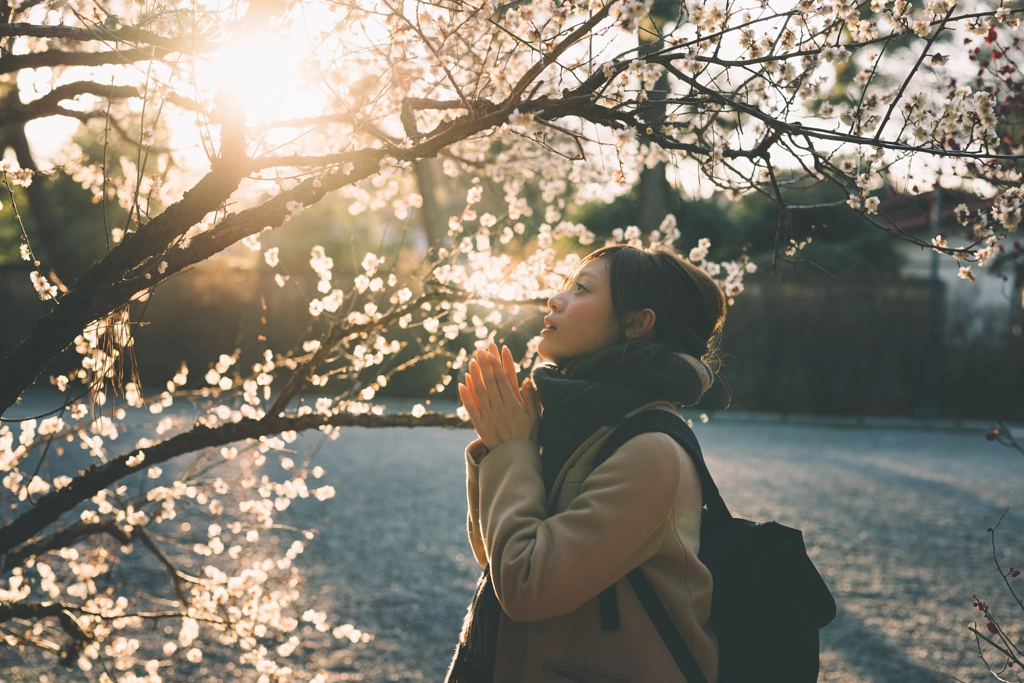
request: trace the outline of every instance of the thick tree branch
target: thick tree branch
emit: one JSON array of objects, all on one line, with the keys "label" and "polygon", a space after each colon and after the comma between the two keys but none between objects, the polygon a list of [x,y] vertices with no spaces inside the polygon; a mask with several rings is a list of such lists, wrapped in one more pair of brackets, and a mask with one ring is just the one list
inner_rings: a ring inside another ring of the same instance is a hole
[{"label": "thick tree branch", "polygon": [[7,54],[0,58],[0,74],[17,72],[23,69],[34,69],[44,67],[69,66],[97,66],[113,64],[125,64],[154,59],[162,59],[173,51],[155,46],[151,48],[134,48],[93,52],[85,52],[50,50],[20,55]]},{"label": "thick tree branch", "polygon": [[179,39],[168,38],[144,29],[126,26],[116,29],[108,29],[98,25],[91,27],[75,27],[63,25],[39,25],[24,23],[13,23],[11,24],[0,24],[0,37],[24,36],[42,38],[52,38],[82,41],[94,41],[140,43],[161,47],[169,51],[181,51],[185,43]]},{"label": "thick tree branch", "polygon": [[38,603],[22,602],[0,604],[0,624],[13,619],[36,619],[57,616],[62,626],[69,635],[76,640],[89,640],[87,636],[70,615],[69,609],[75,609],[58,602],[44,602]]},{"label": "thick tree branch", "polygon": [[[84,275],[78,286],[62,299],[61,306],[39,321],[36,328],[0,365],[0,414],[8,408],[60,350],[70,343],[86,324],[102,317],[127,301],[136,293],[157,284],[156,266],[162,258],[169,263],[162,276],[167,277],[222,250],[246,236],[283,223],[289,214],[288,203],[295,200],[309,206],[331,191],[378,171],[380,160],[387,156],[410,160],[432,156],[451,144],[507,121],[508,111],[496,111],[473,120],[463,116],[463,126],[451,126],[441,133],[409,149],[396,148],[367,150],[336,156],[335,163],[352,159],[358,161],[351,173],[326,174],[318,186],[310,179],[254,208],[229,216],[213,230],[197,236],[188,250],[170,249],[173,242],[208,213],[220,206],[237,186],[243,175],[260,166],[260,162],[222,161],[178,202],[133,234]],[[317,157],[317,163],[324,163],[325,157]]]},{"label": "thick tree branch", "polygon": [[186,453],[286,431],[299,432],[324,426],[343,427],[357,426],[374,428],[387,427],[437,426],[467,428],[472,425],[458,417],[439,413],[428,413],[418,418],[408,414],[382,415],[341,413],[327,416],[315,413],[298,417],[266,417],[260,420],[246,419],[213,427],[199,426],[144,449],[145,455],[143,462],[129,466],[127,462],[143,449],[136,449],[101,465],[95,465],[59,491],[54,491],[40,498],[36,506],[24,512],[0,530],[0,554],[5,554],[26,542],[60,517],[108,486],[129,475]]},{"label": "thick tree branch", "polygon": [[[68,115],[69,111],[58,104],[84,94],[89,94],[104,98],[113,99],[141,98],[138,88],[131,86],[114,86],[88,81],[78,81],[59,86],[41,97],[26,103],[13,103],[7,98],[4,106],[0,108],[0,126],[22,125],[32,120],[57,115]],[[172,93],[167,100],[185,108],[195,110],[199,108],[193,100]]]},{"label": "thick tree branch", "polygon": [[355,123],[357,119],[350,113],[342,112],[301,118],[277,120],[272,120],[250,128],[255,131],[263,131],[275,128],[290,128],[288,127],[301,128],[311,126],[320,126],[329,123]]}]

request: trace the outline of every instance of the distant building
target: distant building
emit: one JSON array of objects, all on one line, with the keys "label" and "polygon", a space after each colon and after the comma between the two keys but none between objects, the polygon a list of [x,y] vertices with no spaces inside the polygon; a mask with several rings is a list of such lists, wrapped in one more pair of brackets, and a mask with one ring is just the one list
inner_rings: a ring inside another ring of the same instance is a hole
[{"label": "distant building", "polygon": [[[906,279],[927,280],[932,278],[933,256],[937,258],[936,276],[944,292],[943,314],[946,337],[968,339],[979,334],[1023,336],[1024,302],[1021,289],[1024,282],[1023,234],[1019,241],[1005,240],[1000,243],[1005,250],[985,268],[973,265],[976,282],[961,279],[958,274],[960,264],[950,257],[905,241],[900,242],[899,251],[905,262],[900,275]],[[936,199],[935,190],[921,194],[892,196],[882,202],[879,211],[900,229],[927,243],[936,232],[933,206]],[[989,207],[987,202],[965,192],[943,189],[939,193],[940,208],[938,231],[946,237],[950,246],[964,246],[970,243],[955,215],[955,208],[963,203],[973,212]]]}]

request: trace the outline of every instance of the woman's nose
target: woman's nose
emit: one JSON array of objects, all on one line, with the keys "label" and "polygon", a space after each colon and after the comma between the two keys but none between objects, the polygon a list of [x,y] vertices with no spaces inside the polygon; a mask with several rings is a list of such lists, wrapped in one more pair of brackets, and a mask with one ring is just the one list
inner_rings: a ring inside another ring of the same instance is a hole
[{"label": "woman's nose", "polygon": [[557,298],[561,293],[549,297],[547,304],[549,309],[553,312],[562,306],[561,305],[560,300]]}]

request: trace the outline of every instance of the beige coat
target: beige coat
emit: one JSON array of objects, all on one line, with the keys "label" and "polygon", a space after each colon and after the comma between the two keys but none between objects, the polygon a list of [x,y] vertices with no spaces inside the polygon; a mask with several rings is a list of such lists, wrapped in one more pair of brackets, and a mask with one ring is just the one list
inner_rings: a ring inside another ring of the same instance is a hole
[{"label": "beige coat", "polygon": [[[468,529],[473,552],[481,566],[490,565],[495,591],[503,607],[494,683],[682,683],[686,682],[629,584],[626,573],[641,565],[710,683],[718,679],[718,641],[709,623],[712,589],[712,576],[698,558],[701,492],[697,471],[686,451],[667,433],[646,433],[629,440],[591,474],[593,459],[613,428],[598,428],[572,455],[560,473],[553,492],[557,500],[546,501],[538,445],[530,439],[509,440],[488,453],[479,438],[467,448]],[[621,627],[613,632],[601,630],[598,594],[612,584],[616,583]],[[648,409],[676,410],[671,402],[654,401],[623,417]]]}]

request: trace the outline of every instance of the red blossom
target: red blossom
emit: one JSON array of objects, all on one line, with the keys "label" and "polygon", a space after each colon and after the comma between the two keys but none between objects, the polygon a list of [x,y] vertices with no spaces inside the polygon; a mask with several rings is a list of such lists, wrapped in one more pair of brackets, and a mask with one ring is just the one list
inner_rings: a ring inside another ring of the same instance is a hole
[{"label": "red blossom", "polygon": [[994,634],[998,634],[998,629],[997,625],[992,622],[987,622],[986,627],[990,633]]}]

